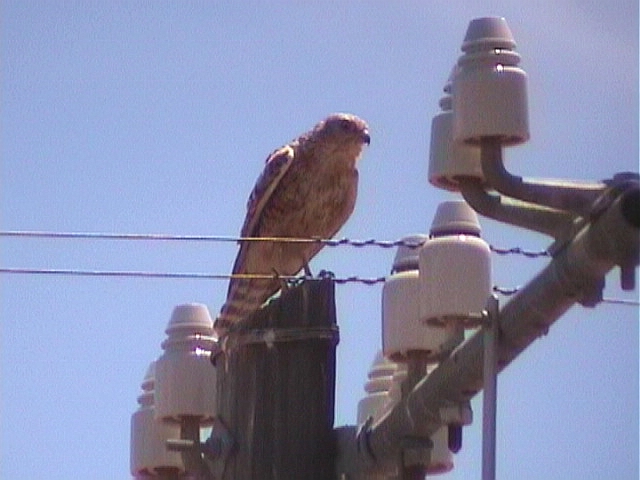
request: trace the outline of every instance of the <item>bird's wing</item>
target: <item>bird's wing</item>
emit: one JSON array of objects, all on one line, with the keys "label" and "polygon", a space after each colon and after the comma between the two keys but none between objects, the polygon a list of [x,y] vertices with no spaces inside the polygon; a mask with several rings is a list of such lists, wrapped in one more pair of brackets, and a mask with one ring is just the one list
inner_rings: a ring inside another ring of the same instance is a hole
[{"label": "bird's wing", "polygon": [[[266,160],[264,169],[257,181],[249,197],[247,204],[247,211],[244,223],[241,230],[241,237],[252,237],[257,236],[257,232],[265,206],[271,199],[273,194],[281,180],[291,165],[294,159],[294,151],[291,145],[286,145],[273,152]],[[248,242],[240,242],[241,246],[235,261],[233,269],[233,273],[239,273],[242,269],[244,262],[245,251],[249,244]]]}]

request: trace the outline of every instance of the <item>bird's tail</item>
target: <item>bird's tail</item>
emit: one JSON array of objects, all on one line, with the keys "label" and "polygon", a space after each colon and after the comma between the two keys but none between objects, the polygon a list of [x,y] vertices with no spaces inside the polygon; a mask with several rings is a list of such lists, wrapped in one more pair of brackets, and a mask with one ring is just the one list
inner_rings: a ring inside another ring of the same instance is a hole
[{"label": "bird's tail", "polygon": [[226,301],[222,307],[214,325],[215,331],[219,339],[227,333],[229,328],[247,317],[259,309],[264,303],[270,297],[278,291],[281,285],[280,281],[276,278],[257,278],[245,279],[232,279],[229,289]]}]

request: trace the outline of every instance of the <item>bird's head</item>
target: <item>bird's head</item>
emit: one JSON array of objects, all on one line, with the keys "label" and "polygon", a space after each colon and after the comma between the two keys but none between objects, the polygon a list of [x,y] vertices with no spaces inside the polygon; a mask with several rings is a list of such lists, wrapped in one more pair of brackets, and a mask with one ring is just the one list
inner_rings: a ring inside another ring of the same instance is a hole
[{"label": "bird's head", "polygon": [[316,125],[309,135],[316,140],[323,140],[330,139],[334,142],[355,144],[359,146],[370,143],[370,137],[367,123],[363,120],[353,114],[341,113],[331,115]]}]

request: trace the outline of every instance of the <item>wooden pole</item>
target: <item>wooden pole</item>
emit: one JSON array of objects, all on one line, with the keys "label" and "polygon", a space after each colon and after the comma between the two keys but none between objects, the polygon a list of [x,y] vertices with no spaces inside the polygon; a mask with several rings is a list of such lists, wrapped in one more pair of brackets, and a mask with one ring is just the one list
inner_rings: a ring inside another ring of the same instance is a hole
[{"label": "wooden pole", "polygon": [[305,282],[284,292],[281,297],[250,317],[230,333],[227,344],[229,352],[217,360],[217,402],[219,419],[225,424],[234,439],[235,447],[224,465],[222,478],[238,480],[255,479],[265,480],[288,479],[333,479],[334,450],[332,431],[333,427],[335,384],[335,355],[338,338],[335,310],[334,283],[328,279]]}]

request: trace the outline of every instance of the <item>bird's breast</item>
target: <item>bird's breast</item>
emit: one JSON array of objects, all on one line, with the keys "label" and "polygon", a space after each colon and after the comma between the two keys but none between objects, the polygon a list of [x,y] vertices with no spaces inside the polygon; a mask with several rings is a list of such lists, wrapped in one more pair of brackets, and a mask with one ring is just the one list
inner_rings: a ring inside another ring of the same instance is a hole
[{"label": "bird's breast", "polygon": [[263,212],[262,235],[297,237],[305,238],[314,236],[323,237],[333,235],[342,225],[353,211],[357,190],[357,171],[353,168],[337,168],[333,165],[322,165],[320,161],[310,165],[293,165],[282,180],[274,193],[270,203]]}]

